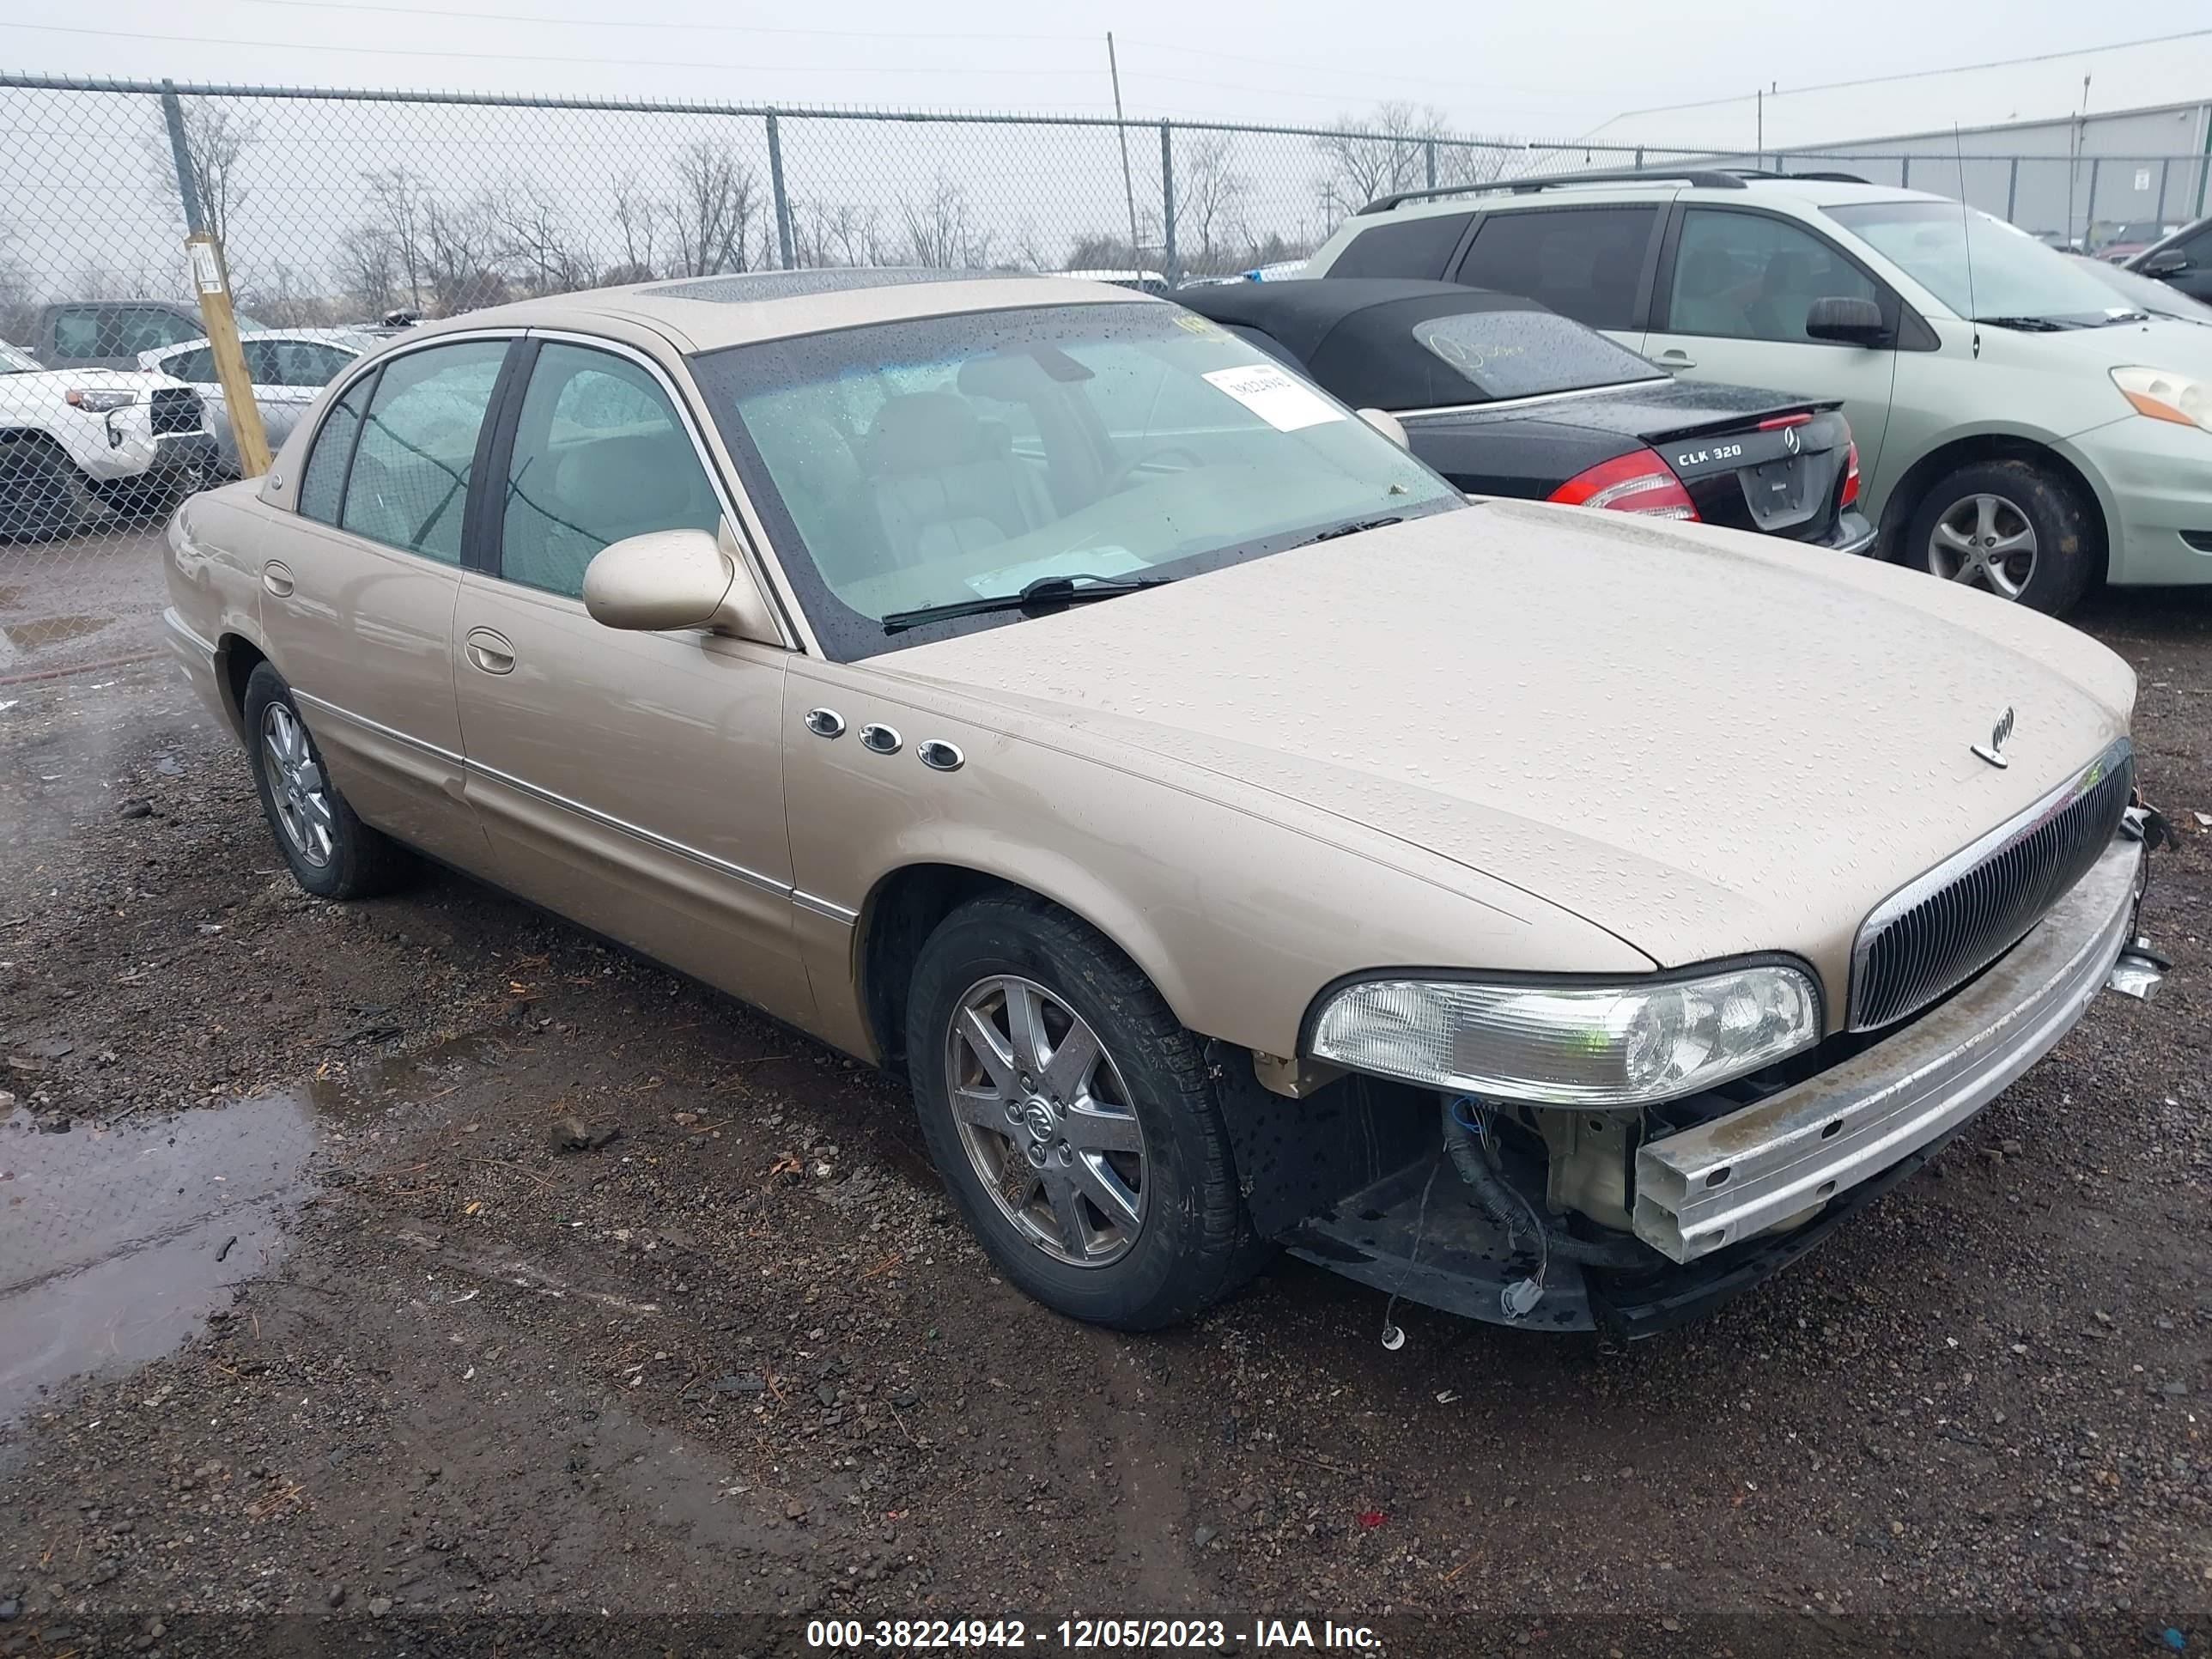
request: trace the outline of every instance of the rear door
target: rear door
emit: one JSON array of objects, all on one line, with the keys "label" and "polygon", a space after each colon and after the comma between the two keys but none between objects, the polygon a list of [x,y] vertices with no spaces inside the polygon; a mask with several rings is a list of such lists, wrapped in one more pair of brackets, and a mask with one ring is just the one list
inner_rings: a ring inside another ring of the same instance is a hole
[{"label": "rear door", "polygon": [[484,839],[465,797],[452,639],[465,522],[490,434],[487,416],[512,340],[505,335],[441,340],[394,355],[349,386],[322,419],[299,483],[295,527],[262,568],[262,617],[273,661],[289,682],[339,787],[363,818],[445,860],[479,870],[486,865]]},{"label": "rear door", "polygon": [[1826,297],[1862,297],[1882,306],[1893,341],[1899,325],[1901,300],[1836,245],[1795,219],[1765,211],[1692,202],[1677,206],[1655,282],[1651,324],[1639,347],[1661,367],[1687,379],[1753,387],[1821,400],[1841,399],[1867,476],[1875,476],[1892,406],[1896,365],[1894,345],[1870,347],[1811,340],[1803,330],[1812,301]]}]

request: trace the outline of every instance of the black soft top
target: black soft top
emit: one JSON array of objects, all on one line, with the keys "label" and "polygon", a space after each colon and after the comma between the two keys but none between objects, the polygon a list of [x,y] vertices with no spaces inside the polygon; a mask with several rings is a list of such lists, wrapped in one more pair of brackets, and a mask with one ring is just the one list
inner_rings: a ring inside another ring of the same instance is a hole
[{"label": "black soft top", "polygon": [[1498,312],[1550,313],[1549,308],[1527,298],[1443,282],[1390,278],[1322,278],[1211,285],[1176,290],[1174,301],[1219,324],[1255,329],[1277,342],[1337,398],[1352,406],[1404,410],[1487,402],[1495,398],[1419,343],[1413,326],[1438,316]]}]

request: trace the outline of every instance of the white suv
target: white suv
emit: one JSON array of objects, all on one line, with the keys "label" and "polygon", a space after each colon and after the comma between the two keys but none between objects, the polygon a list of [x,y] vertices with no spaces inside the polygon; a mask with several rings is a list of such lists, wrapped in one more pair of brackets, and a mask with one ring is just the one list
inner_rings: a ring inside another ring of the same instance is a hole
[{"label": "white suv", "polygon": [[112,369],[47,370],[26,352],[0,342],[0,541],[37,541],[70,535],[98,507],[154,514],[210,479],[218,453],[204,406],[192,388],[165,374]]},{"label": "white suv", "polygon": [[2212,582],[2212,332],[2136,311],[2076,263],[1955,200],[1825,174],[1788,177],[1723,170],[1595,174],[1388,196],[1347,221],[1310,260],[1314,275],[1439,277],[1526,295],[1594,326],[1680,375],[1842,400],[1860,450],[1864,507],[1881,528],[1885,555],[2056,614],[2098,578],[2136,584]]}]

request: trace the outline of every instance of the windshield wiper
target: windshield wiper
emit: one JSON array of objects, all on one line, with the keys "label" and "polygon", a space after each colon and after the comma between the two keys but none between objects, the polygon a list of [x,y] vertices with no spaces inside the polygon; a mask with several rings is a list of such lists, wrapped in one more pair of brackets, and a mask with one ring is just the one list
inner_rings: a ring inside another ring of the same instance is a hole
[{"label": "windshield wiper", "polygon": [[1036,578],[1016,593],[956,601],[891,613],[881,619],[885,634],[896,634],[937,621],[1011,611],[1042,610],[1114,597],[1167,584],[1173,577],[1111,578],[1080,574]]},{"label": "windshield wiper", "polygon": [[2046,332],[2066,331],[2083,325],[2053,318],[2032,315],[1980,316],[1972,319],[1978,324],[2002,327],[2024,331]]},{"label": "windshield wiper", "polygon": [[1392,526],[1404,521],[1402,515],[1388,515],[1350,521],[1325,529],[1291,545],[1295,548],[1309,546],[1329,540]]}]

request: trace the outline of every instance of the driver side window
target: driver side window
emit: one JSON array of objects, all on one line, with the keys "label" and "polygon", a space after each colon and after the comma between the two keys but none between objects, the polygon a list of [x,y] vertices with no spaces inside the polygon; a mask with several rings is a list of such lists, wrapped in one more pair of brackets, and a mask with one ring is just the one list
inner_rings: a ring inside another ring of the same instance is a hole
[{"label": "driver side window", "polygon": [[1877,287],[1826,243],[1794,225],[1760,215],[1691,207],[1685,212],[1675,261],[1665,332],[1806,344],[1805,323],[1813,301],[1826,297],[1856,297],[1880,302]]}]

